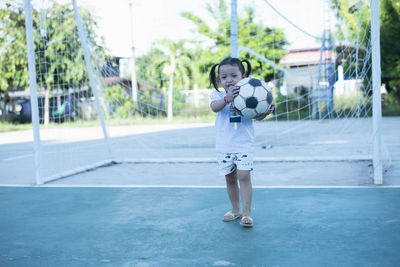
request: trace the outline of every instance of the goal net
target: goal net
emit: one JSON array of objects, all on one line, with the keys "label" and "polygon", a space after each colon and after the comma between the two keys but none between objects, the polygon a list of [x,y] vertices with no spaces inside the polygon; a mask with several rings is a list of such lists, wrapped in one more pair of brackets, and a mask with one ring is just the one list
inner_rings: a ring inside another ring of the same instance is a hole
[{"label": "goal net", "polygon": [[[125,24],[113,26],[124,38],[128,52],[123,55],[115,55],[107,46],[99,31],[99,19],[90,1],[33,1],[30,11],[26,0],[25,11],[31,14],[32,28],[27,27],[27,36],[31,35],[36,78],[38,129],[36,152],[37,183],[44,183],[103,166],[122,163],[164,162],[211,163],[215,161],[212,124],[216,115],[209,109],[209,95],[212,90],[208,77],[211,66],[232,53],[236,39],[238,57],[251,61],[253,68],[252,76],[265,80],[273,90],[275,110],[265,121],[256,122],[255,162],[302,162],[339,162],[343,161],[372,162],[374,137],[381,134],[373,129],[372,111],[374,90],[372,75],[372,53],[370,3],[363,0],[343,4],[343,1],[314,0],[318,5],[311,8],[318,15],[309,18],[311,24],[322,25],[317,32],[310,32],[299,17],[289,13],[290,4],[297,13],[308,14],[309,7],[293,2],[280,9],[275,5],[279,2],[262,0],[238,1],[236,15],[231,12],[236,1],[229,5],[222,1],[209,1],[203,4],[204,11],[197,14],[195,10],[182,11],[179,15],[184,22],[191,24],[192,32],[178,38],[168,38],[180,29],[170,12],[164,12],[154,21],[138,21],[141,6],[130,1],[125,2]],[[137,24],[160,36],[149,45],[138,36]],[[389,157],[383,149],[379,155],[380,163]],[[169,34],[162,25],[171,25]],[[237,28],[237,34],[232,34],[233,23]],[[238,20],[231,20],[233,14]]]}]

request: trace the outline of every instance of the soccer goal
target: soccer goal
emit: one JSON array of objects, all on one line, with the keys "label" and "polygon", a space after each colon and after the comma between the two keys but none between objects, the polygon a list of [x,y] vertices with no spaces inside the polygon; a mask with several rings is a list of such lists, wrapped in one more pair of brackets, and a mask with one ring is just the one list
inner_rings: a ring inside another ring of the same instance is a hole
[{"label": "soccer goal", "polygon": [[[377,0],[366,1],[360,0],[350,5],[321,0],[324,8],[319,10],[326,15],[321,22],[325,25],[320,33],[310,33],[299,26],[297,22],[266,0],[255,0],[248,4],[232,0],[229,7],[224,1],[205,3],[205,10],[209,10],[214,21],[210,23],[191,11],[181,13],[182,17],[193,24],[197,37],[191,35],[176,41],[162,37],[148,47],[140,47],[130,25],[120,25],[121,34],[131,35],[132,52],[125,57],[113,56],[96,33],[96,16],[78,0],[64,1],[25,1],[26,33],[35,157],[36,183],[41,184],[97,168],[115,164],[155,162],[186,163],[214,163],[212,122],[215,116],[208,107],[210,90],[208,75],[211,66],[229,55],[249,60],[253,66],[253,76],[264,80],[273,90],[275,112],[263,121],[255,123],[256,133],[255,161],[312,162],[370,161],[375,184],[383,184],[383,169],[388,159],[381,136],[380,62],[379,31],[379,8]],[[286,23],[296,31],[315,41],[315,46],[291,49],[286,34],[287,29],[279,26],[276,22]],[[126,0],[126,8],[131,10],[131,23],[135,17],[135,5]],[[166,13],[157,19],[160,23],[170,23],[171,17]],[[181,134],[190,128],[195,129],[193,138]],[[180,122],[190,120],[191,124]],[[170,139],[161,141],[166,136]]]}]

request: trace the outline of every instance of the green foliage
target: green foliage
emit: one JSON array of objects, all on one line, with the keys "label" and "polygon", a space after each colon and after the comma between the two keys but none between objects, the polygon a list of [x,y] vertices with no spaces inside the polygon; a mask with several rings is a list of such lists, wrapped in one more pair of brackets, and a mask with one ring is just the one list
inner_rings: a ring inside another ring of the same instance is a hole
[{"label": "green foliage", "polygon": [[25,17],[21,2],[14,3],[9,1],[0,6],[0,86],[0,92],[5,92],[4,97],[8,96],[5,91],[9,88],[25,88],[28,84],[27,60],[25,30]]},{"label": "green foliage", "polygon": [[393,106],[389,106],[383,107],[382,111],[382,115],[385,116],[400,116],[400,105],[391,105]]},{"label": "green foliage", "polygon": [[[196,86],[203,88],[209,87],[208,73],[212,65],[223,59],[230,54],[230,12],[225,0],[219,0],[205,5],[206,9],[217,23],[216,29],[210,26],[196,14],[189,12],[183,12],[182,16],[193,22],[199,34],[207,44],[200,42],[195,42],[187,40],[174,41],[163,39],[155,42],[148,53],[137,58],[136,62],[137,68],[137,77],[140,87],[146,88],[146,92],[142,91],[141,101],[145,101],[155,95],[164,94],[164,105],[168,103],[168,92],[172,87],[173,93],[173,108],[175,115],[184,110],[186,114],[194,114],[199,111],[191,112],[191,108],[185,99],[181,91],[187,89],[192,89]],[[243,14],[239,14],[238,18],[239,44],[251,48],[266,57],[277,62],[284,54],[283,47],[287,44],[282,30],[263,26],[261,23],[255,23],[254,10],[250,6]],[[273,68],[244,52],[241,57],[251,60],[254,76],[268,80],[272,78],[276,72]],[[139,103],[141,112],[150,115],[163,113],[159,108],[160,102],[156,103],[152,100],[150,108]],[[211,39],[213,46],[208,44]],[[169,109],[164,106],[164,111]]]},{"label": "green foliage", "polygon": [[[363,36],[369,36],[370,30],[370,10],[369,1],[364,0],[358,1],[336,0],[332,0],[332,7],[340,23],[336,25],[338,28],[335,34],[336,39],[341,40],[356,40],[358,35],[362,46],[367,47],[368,43],[367,42],[368,38],[364,40]],[[359,21],[359,15],[360,11],[362,14]]]},{"label": "green foliage", "polygon": [[[381,77],[382,83],[386,84],[388,92],[397,91],[396,97],[400,99],[399,90],[394,90],[400,88],[400,5],[398,0],[380,0],[380,22],[381,66]],[[357,33],[359,37],[361,48],[359,57],[363,57],[365,52],[364,48],[368,46],[367,41],[370,35],[370,10],[369,1],[362,0],[360,6],[358,1],[336,0],[332,0],[332,7],[335,11],[340,22],[343,22],[336,32],[336,39],[344,41],[349,40],[357,40]],[[359,17],[359,8],[362,15]],[[359,23],[360,27],[356,27]],[[365,36],[368,38],[363,38]]]},{"label": "green foliage", "polygon": [[[214,46],[205,48],[203,44],[191,42],[187,40],[183,40],[176,42],[164,39],[155,43],[149,53],[137,58],[138,76],[139,83],[145,83],[156,90],[161,88],[165,91],[169,84],[169,73],[171,65],[171,57],[173,56],[176,63],[175,77],[177,77],[174,82],[174,90],[186,89],[193,88],[195,84],[202,88],[209,87],[208,72],[213,64],[217,63],[215,59],[221,60],[230,54],[230,17],[229,10],[225,1],[220,0],[210,4],[206,4],[206,8],[217,23],[216,29],[212,29],[206,22],[196,15],[190,12],[183,12],[182,16],[193,22],[197,28],[197,32],[208,40],[211,40]],[[261,24],[255,22],[254,11],[250,6],[242,16],[238,16],[239,45],[248,47],[256,51],[266,57],[277,62],[285,53],[283,48],[287,43],[284,37],[283,30],[279,29],[266,27]],[[241,58],[248,58],[252,63],[254,76],[267,80],[271,79],[276,72],[272,67],[255,58],[247,53],[243,53]]]},{"label": "green foliage", "polygon": [[[256,51],[265,57],[278,62],[285,53],[284,46],[288,44],[286,40],[282,29],[266,27],[261,24],[255,22],[254,11],[253,7],[247,7],[244,14],[238,14],[238,38],[239,46],[244,46]],[[219,62],[214,62],[215,58],[221,60],[230,54],[230,15],[228,12],[228,8],[224,0],[215,1],[213,5],[207,4],[206,8],[210,13],[217,23],[218,27],[214,30],[204,21],[201,18],[190,12],[183,12],[182,16],[192,21],[197,27],[198,32],[205,37],[213,41],[215,45],[212,49],[204,52],[203,60],[205,61],[208,69],[214,64]],[[273,79],[274,74],[279,73],[274,68],[246,52],[241,54],[241,58],[246,58],[252,63],[254,76],[267,80]]]},{"label": "green foliage", "polygon": [[17,131],[26,130],[32,129],[32,123],[25,123],[21,124],[21,123],[16,124],[11,122],[3,121],[0,120],[0,133],[5,132]]},{"label": "green foliage", "polygon": [[382,72],[381,76],[382,82],[386,84],[389,92],[395,92],[395,97],[400,101],[400,29],[400,2],[397,0],[381,0],[381,46]]},{"label": "green foliage", "polygon": [[398,93],[399,94],[396,89],[388,93],[384,99],[382,106],[382,114],[385,116],[400,116],[400,101],[398,97]]},{"label": "green foliage", "polygon": [[[52,89],[58,88],[63,89],[65,84],[73,85],[82,84],[80,83],[89,79],[86,71],[86,67],[84,63],[83,50],[80,44],[77,27],[75,20],[74,12],[70,4],[61,5],[54,2],[47,10],[47,26],[44,35],[42,35],[36,47],[36,51],[39,51],[38,56],[38,60],[42,62],[51,62],[51,64],[40,64],[37,70],[39,83],[44,87]],[[90,43],[94,43],[94,28],[95,23],[94,19],[87,10],[80,10],[81,16],[87,26],[86,29],[88,32],[88,39]],[[101,50],[97,49],[98,54]]]},{"label": "green foliage", "polygon": [[190,117],[194,118],[199,117],[206,117],[211,116],[215,118],[215,114],[217,114],[211,110],[209,106],[210,105],[204,105],[204,104],[197,107],[196,106],[192,104],[187,104],[189,105],[186,105],[185,113],[186,117],[190,118]]},{"label": "green foliage", "polygon": [[274,96],[275,110],[274,114],[278,115],[275,118],[278,120],[293,120],[310,119],[311,110],[311,106],[309,105],[309,101],[308,94],[302,94],[309,89],[302,86],[294,89],[297,95],[287,96],[281,94],[279,90],[277,90]]},{"label": "green foliage", "polygon": [[[107,121],[109,126],[120,126],[121,124],[126,125],[152,125],[159,124],[159,125],[180,123],[184,124],[189,123],[208,123],[211,125],[215,120],[215,113],[211,113],[201,116],[191,117],[185,116],[187,115],[175,117],[173,123],[166,120],[161,120],[157,117],[138,117],[140,116],[125,118],[111,118]],[[86,120],[84,121],[68,121],[61,124],[59,123],[50,122],[49,128],[68,128],[91,127],[98,127],[101,121],[97,120]],[[15,124],[5,121],[0,121],[0,133],[5,132],[28,130],[32,130],[32,123],[19,124]]]},{"label": "green foliage", "polygon": [[132,98],[130,97],[129,96],[125,90],[120,84],[115,84],[117,85],[110,86],[105,88],[105,96],[109,106],[114,115],[119,118],[127,118],[134,114],[135,107]]},{"label": "green foliage", "polygon": [[184,94],[180,91],[176,91],[173,96],[174,110],[178,110],[177,111],[184,109],[186,106],[186,99]]},{"label": "green foliage", "polygon": [[334,110],[337,114],[345,110],[349,111],[353,111],[353,113],[358,109],[356,108],[367,106],[368,97],[367,99],[365,96],[361,93],[363,92],[354,92],[354,93],[343,95],[335,95],[334,98]]},{"label": "green foliage", "polygon": [[[146,99],[152,99],[153,94],[160,95],[168,95],[172,94],[173,101],[168,103],[173,105],[173,110],[181,110],[185,103],[184,98],[180,97],[180,90],[186,89],[194,86],[195,81],[193,77],[198,76],[194,67],[198,63],[193,59],[197,56],[186,45],[192,43],[187,40],[182,40],[175,42],[168,39],[163,39],[154,43],[152,48],[149,53],[137,59],[138,72],[137,76],[140,86],[149,87],[149,92],[147,92],[141,97],[140,110],[142,114],[149,115],[163,114],[159,107],[161,101],[155,107],[153,103],[151,106],[142,105],[142,103],[146,103]],[[168,102],[168,97],[164,100]]]},{"label": "green foliage", "polygon": [[156,90],[164,87],[165,83],[164,81],[168,79],[164,74],[162,67],[164,63],[166,56],[163,51],[158,48],[153,47],[148,53],[142,56],[136,58],[137,74],[137,79],[141,85],[146,86],[152,88],[152,90]]},{"label": "green foliage", "polygon": [[184,45],[190,41],[186,40],[182,40],[175,42],[171,40],[167,39],[162,39],[155,43],[155,46],[159,48],[163,52],[159,56],[160,65],[162,66],[162,69],[164,76],[170,78],[172,74],[174,77],[174,85],[176,85],[175,82],[179,85],[179,88],[188,88],[190,83],[188,74],[190,73],[191,69],[191,52]]},{"label": "green foliage", "polygon": [[[277,117],[274,117],[278,120],[293,120],[312,119],[312,100],[309,93],[309,88],[302,86],[295,88],[295,95],[285,96],[278,91],[275,95],[274,100]],[[362,108],[360,115],[360,117],[366,116],[370,116],[370,108],[371,103],[368,102],[368,98],[364,96],[362,92],[340,95],[334,95],[334,111],[331,117],[339,118],[347,118],[356,112],[358,108]],[[331,118],[326,113],[326,102],[321,102],[319,106],[322,116],[326,116],[326,118]]]},{"label": "green foliage", "polygon": [[147,90],[149,91],[144,92],[139,96],[138,111],[142,117],[165,117],[166,115],[165,109],[166,110],[164,103],[165,103],[165,98],[163,93],[157,91],[151,90]]},{"label": "green foliage", "polygon": [[400,105],[400,100],[396,97],[398,93],[396,90],[394,90],[387,94],[387,95],[384,99],[383,106]]},{"label": "green foliage", "polygon": [[[39,91],[43,87],[49,89],[69,89],[65,84],[77,84],[87,80],[87,76],[84,65],[82,49],[79,42],[78,33],[73,10],[70,4],[59,4],[54,1],[49,1],[49,7],[44,11],[32,10],[32,16],[34,32],[35,61],[43,64],[36,64],[37,82],[39,86]],[[0,6],[0,56],[0,90],[4,92],[10,88],[27,88],[29,80],[28,75],[25,22],[25,16],[22,1],[14,1],[8,0]],[[88,10],[80,9],[81,16],[86,26],[88,33],[88,40],[94,44],[97,38],[94,29],[96,25],[95,19]],[[101,51],[99,45],[93,48],[101,55]],[[47,18],[44,26],[44,14]]]}]

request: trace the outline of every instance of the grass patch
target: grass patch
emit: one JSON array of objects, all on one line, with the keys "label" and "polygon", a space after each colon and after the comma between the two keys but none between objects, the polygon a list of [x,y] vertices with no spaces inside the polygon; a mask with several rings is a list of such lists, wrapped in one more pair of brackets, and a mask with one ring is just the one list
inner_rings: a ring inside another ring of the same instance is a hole
[{"label": "grass patch", "polygon": [[392,105],[390,106],[383,106],[382,109],[382,115],[385,116],[400,116],[400,105]]},{"label": "grass patch", "polygon": [[[169,121],[165,118],[135,117],[120,119],[111,119],[107,121],[107,125],[112,126],[144,125],[154,125],[159,124],[163,125],[168,124],[202,123],[214,123],[215,119],[215,113],[209,113],[211,114],[197,117],[188,117],[178,116],[174,117],[173,121]],[[99,120],[92,120],[88,121],[71,121],[60,123],[50,122],[48,128],[66,128],[89,127],[97,127],[101,126]],[[0,133],[5,132],[28,130],[32,129],[32,124],[28,123],[18,124],[5,121],[0,121]],[[276,118],[272,115],[267,117],[267,120],[295,120],[310,119],[310,113],[307,111],[301,111],[300,113],[296,112],[292,112],[288,114],[281,114]],[[400,105],[394,105],[390,106],[382,106],[382,116],[400,116]],[[346,117],[346,115],[334,113],[334,117],[337,118]],[[368,114],[362,114],[362,116],[372,116],[371,112]],[[43,123],[39,127],[44,128]]]},{"label": "grass patch", "polygon": [[145,117],[147,118],[139,117],[134,117],[122,119],[115,119],[109,120],[109,125],[113,126],[126,125],[148,125],[163,124],[161,125],[168,124],[174,124],[197,123],[213,123],[215,120],[215,115],[213,114],[211,115],[195,117],[184,117],[178,116],[174,117],[172,121],[169,121],[165,118],[159,119],[161,118],[153,118]]},{"label": "grass patch", "polygon": [[0,121],[0,133],[3,132],[9,132],[16,131],[27,130],[32,129],[32,124],[30,123],[17,124],[4,121]]},{"label": "grass patch", "polygon": [[[150,118],[136,117],[120,119],[110,119],[105,123],[109,126],[119,126],[138,125],[175,124],[198,123],[213,123],[215,120],[215,115],[212,114],[207,116],[191,117],[176,117],[171,121],[169,121],[165,118]],[[101,126],[100,120],[92,120],[88,121],[69,121],[61,123],[50,122],[48,128],[67,128],[90,127],[96,127]],[[0,121],[0,132],[8,132],[26,130],[32,129],[32,124],[30,123],[18,124],[4,121]],[[43,123],[39,127],[44,128]]]}]

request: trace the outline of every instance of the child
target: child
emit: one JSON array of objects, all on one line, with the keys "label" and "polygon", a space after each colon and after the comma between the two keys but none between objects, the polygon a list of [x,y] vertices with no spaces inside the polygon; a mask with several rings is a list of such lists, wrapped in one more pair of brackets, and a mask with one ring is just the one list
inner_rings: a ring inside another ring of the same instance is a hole
[{"label": "child", "polygon": [[[209,75],[210,81],[216,90],[210,94],[211,102],[210,107],[216,114],[215,128],[216,130],[216,149],[220,174],[225,175],[228,195],[232,206],[232,210],[226,213],[223,217],[224,222],[232,221],[241,218],[241,225],[245,227],[253,227],[253,221],[251,214],[252,186],[250,176],[250,171],[253,170],[253,155],[254,135],[253,120],[242,117],[237,117],[231,104],[233,100],[239,93],[239,89],[236,85],[240,80],[249,76],[251,72],[251,65],[249,61],[236,58],[227,57],[218,64],[213,65]],[[273,111],[273,105],[267,113],[255,118],[261,120]],[[243,214],[240,213],[239,191],[241,195],[243,207]],[[218,89],[219,83],[225,89],[222,93]],[[246,71],[243,63],[248,66]],[[238,185],[238,179],[240,184],[240,191]]]}]

